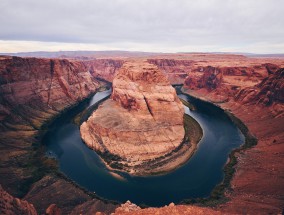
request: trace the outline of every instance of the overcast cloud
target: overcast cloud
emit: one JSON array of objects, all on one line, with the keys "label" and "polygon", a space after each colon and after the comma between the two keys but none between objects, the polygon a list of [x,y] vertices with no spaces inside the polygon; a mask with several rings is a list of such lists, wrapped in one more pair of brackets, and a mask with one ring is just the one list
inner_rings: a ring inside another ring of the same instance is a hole
[{"label": "overcast cloud", "polygon": [[37,0],[0,0],[0,52],[30,51],[43,50],[55,51],[62,50],[111,50],[116,49],[129,50],[173,52],[184,51],[233,51],[263,53],[284,53],[284,18],[283,14],[284,0],[139,0],[47,0],[43,1]]}]

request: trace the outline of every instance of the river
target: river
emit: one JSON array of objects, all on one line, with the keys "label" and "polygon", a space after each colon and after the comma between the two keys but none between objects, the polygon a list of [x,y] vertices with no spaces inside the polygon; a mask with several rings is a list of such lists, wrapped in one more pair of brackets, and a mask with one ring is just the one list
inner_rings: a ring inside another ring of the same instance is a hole
[{"label": "river", "polygon": [[[74,117],[74,111],[70,115],[64,114],[53,126],[45,136],[43,140],[47,147],[47,154],[52,156],[58,159],[60,171],[81,186],[103,198],[123,202],[127,200],[137,204],[145,204],[151,206],[163,206],[172,202],[177,203],[185,199],[203,197],[209,196],[214,187],[223,180],[224,175],[223,168],[228,158],[229,153],[235,148],[239,147],[244,141],[244,137],[237,127],[228,117],[223,110],[211,104],[193,98],[184,94],[178,94],[179,97],[192,103],[197,109],[192,111],[185,107],[185,113],[193,117],[201,125],[204,135],[199,144],[196,152],[186,164],[174,171],[162,176],[138,177],[133,177],[123,173],[123,177],[117,177],[109,172],[96,153],[90,149],[82,142],[78,126],[72,122]],[[111,94],[111,90],[99,92],[90,100],[89,108],[97,102]]]}]

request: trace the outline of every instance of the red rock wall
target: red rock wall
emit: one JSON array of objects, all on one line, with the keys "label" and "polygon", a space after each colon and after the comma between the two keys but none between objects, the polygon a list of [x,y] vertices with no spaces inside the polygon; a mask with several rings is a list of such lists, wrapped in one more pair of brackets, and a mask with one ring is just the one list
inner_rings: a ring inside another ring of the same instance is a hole
[{"label": "red rock wall", "polygon": [[[52,165],[48,160],[38,157],[39,149],[33,150],[35,145],[39,148],[38,132],[44,123],[57,115],[66,108],[71,106],[95,92],[102,83],[97,80],[88,63],[77,61],[72,61],[61,59],[47,59],[31,58],[9,57],[0,57],[0,156],[1,160],[0,173],[0,184],[11,194],[18,197],[23,197],[30,188],[31,184],[42,177],[42,168]],[[115,70],[115,61],[106,61],[95,60],[89,63],[93,63],[93,68],[102,73]],[[53,202],[51,198],[40,199],[40,205],[37,200],[32,200],[36,207],[42,210],[47,208],[41,208],[41,204],[47,206]],[[63,206],[63,213],[77,205],[66,206],[66,200],[59,195],[56,202]],[[55,191],[63,194],[66,191],[64,187],[58,187]],[[75,187],[76,193],[80,193],[80,189]],[[45,195],[40,189],[37,193]],[[63,180],[67,185],[69,181]],[[77,202],[78,205],[83,202]]]},{"label": "red rock wall", "polygon": [[117,70],[121,67],[124,62],[123,60],[104,59],[97,59],[99,60],[85,61],[84,60],[84,64],[88,67],[90,68],[90,73],[95,77],[106,80],[107,81],[112,82],[112,81]]},{"label": "red rock wall", "polygon": [[28,215],[37,215],[37,213],[33,205],[27,202],[14,197],[7,193],[0,185],[0,214],[5,215],[3,214],[11,215],[15,214]]},{"label": "red rock wall", "polygon": [[263,79],[261,83],[257,84],[255,87],[247,88],[244,89],[239,92],[235,99],[242,102],[242,103],[259,104],[263,104],[267,106],[274,105],[272,104],[279,103],[284,103],[284,69],[280,69],[274,73],[270,74],[267,78]]}]

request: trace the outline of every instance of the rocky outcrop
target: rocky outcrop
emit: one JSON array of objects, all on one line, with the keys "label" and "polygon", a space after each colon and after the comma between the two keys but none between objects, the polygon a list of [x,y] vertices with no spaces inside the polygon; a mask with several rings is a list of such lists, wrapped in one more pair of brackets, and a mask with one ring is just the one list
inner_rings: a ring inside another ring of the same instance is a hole
[{"label": "rocky outcrop", "polygon": [[246,88],[240,91],[236,97],[236,100],[241,102],[245,104],[247,103],[254,104],[262,104],[268,106],[270,106],[276,103],[278,103],[283,104],[284,102],[284,69],[280,69],[274,73],[270,74],[267,78],[263,79],[262,82],[253,87],[249,88]]},{"label": "rocky outcrop", "polygon": [[173,203],[171,203],[167,206],[162,207],[158,208],[152,208],[152,207],[141,209],[134,204],[128,201],[120,207],[116,209],[114,215],[154,215],[158,214],[169,215],[173,215],[190,214],[199,215],[206,214],[219,215],[223,214],[218,210],[214,210],[209,208],[189,205],[176,205]]},{"label": "rocky outcrop", "polygon": [[279,68],[279,66],[275,64],[271,63],[266,63],[261,66],[265,66],[266,69],[268,73],[268,74],[272,74],[276,72]]},{"label": "rocky outcrop", "polygon": [[94,199],[88,201],[75,207],[70,214],[70,215],[87,214],[85,215],[92,214],[99,215],[112,214],[118,206],[110,202],[110,203],[107,201],[100,201],[94,198]]},{"label": "rocky outcrop", "polygon": [[157,66],[167,77],[171,83],[172,84],[183,84],[184,80],[192,69],[194,65],[194,61],[190,60],[185,60],[165,59],[148,59],[148,62]]},{"label": "rocky outcrop", "polygon": [[88,67],[90,72],[94,77],[105,80],[111,82],[112,82],[113,79],[116,72],[122,65],[124,61],[123,60],[115,59],[117,60],[111,59],[98,59],[96,60],[84,61],[83,63]]},{"label": "rocky outcrop", "polygon": [[33,205],[27,202],[14,197],[7,193],[0,185],[0,214],[4,214],[11,215],[15,214],[28,215],[37,215],[37,213]]},{"label": "rocky outcrop", "polygon": [[239,87],[237,82],[240,81],[239,85],[251,85],[251,82],[254,82],[254,85],[257,84],[257,80],[261,80],[263,78],[267,77],[268,73],[272,71],[268,69],[273,69],[278,67],[275,65],[260,65],[262,66],[246,67],[218,67],[210,66],[194,68],[192,73],[201,73],[198,75],[192,75],[190,72],[184,82],[185,86],[189,89],[193,89],[194,90],[203,88],[211,91],[217,89],[221,87],[229,86],[233,87]]},{"label": "rocky outcrop", "polygon": [[[2,119],[11,113],[17,111],[16,115],[20,116],[31,123],[33,127],[38,127],[36,120],[32,121],[37,115],[31,110],[48,110],[57,112],[65,108],[88,96],[91,92],[95,92],[99,85],[98,81],[93,77],[86,66],[81,62],[53,59],[46,59],[26,58],[12,57],[8,58],[0,59],[0,71],[1,77],[0,81],[1,103],[0,116]],[[27,117],[27,113],[32,114]],[[16,114],[10,114],[13,116]]]},{"label": "rocky outcrop", "polygon": [[208,90],[209,91],[213,90],[219,87],[223,79],[223,74],[221,70],[217,68],[210,66],[207,67],[203,68],[202,69],[203,74],[200,79],[196,80],[197,79],[190,76],[188,76],[185,80],[185,84],[188,88],[193,89],[199,88],[204,88]]},{"label": "rocky outcrop", "polygon": [[[108,214],[114,211],[117,206],[111,203],[106,202],[90,196],[83,190],[61,177],[57,177],[53,175],[47,175],[37,182],[33,184],[30,190],[27,194],[24,199],[28,201],[33,203],[39,214],[46,213],[47,209],[51,212],[55,212],[61,210],[62,214],[92,214],[91,212],[97,211],[104,212]],[[46,198],[50,196],[53,198]]]},{"label": "rocky outcrop", "polygon": [[54,204],[51,204],[46,210],[45,214],[48,215],[62,215],[62,212],[60,208],[56,206],[58,205]]},{"label": "rocky outcrop", "polygon": [[127,201],[123,204],[119,205],[121,206],[117,208],[116,207],[115,214],[124,213],[124,212],[128,213],[131,212],[129,213],[134,213],[136,211],[141,210],[141,208],[135,204],[130,202],[129,200]]},{"label": "rocky outcrop", "polygon": [[210,98],[215,102],[222,102],[227,101],[234,98],[239,91],[257,85],[260,81],[268,76],[268,74],[272,73],[279,66],[272,64],[263,64],[261,65],[256,65],[249,67],[244,66],[240,66],[228,67],[230,66],[218,67],[210,66],[194,68],[191,73],[189,73],[184,82],[184,87],[191,90],[196,91],[205,91],[202,93],[206,93],[210,94]]},{"label": "rocky outcrop", "polygon": [[251,87],[259,83],[262,79],[267,77],[268,75],[276,72],[280,68],[284,61],[273,59],[261,59],[249,58],[240,55],[204,54],[180,54],[169,59],[165,58],[160,58],[148,59],[148,62],[158,66],[158,68],[166,74],[172,84],[184,84],[185,88],[196,91],[200,90],[210,94],[210,97],[215,101],[223,102],[233,98],[240,90],[249,87]]},{"label": "rocky outcrop", "polygon": [[[187,77],[187,82],[196,85],[200,78],[207,72],[213,69],[217,70],[225,76],[236,77],[233,79],[239,79],[240,75],[241,76],[249,78],[248,82],[252,81],[257,82],[258,79],[267,77],[268,74],[273,73],[279,69],[279,65],[272,63],[264,63],[255,59],[250,59],[243,56],[233,55],[230,56],[226,55],[196,55],[192,54],[189,58],[182,59],[165,59],[167,58],[159,59],[148,59],[148,62],[155,65],[162,71],[165,73],[172,84],[183,84]],[[230,80],[225,80],[226,82],[230,82]],[[268,60],[265,58],[264,62]]]},{"label": "rocky outcrop", "polygon": [[[174,89],[166,78],[156,67],[145,62],[126,62],[116,75],[113,82],[113,91],[110,99],[102,104],[91,116],[88,120],[81,125],[80,131],[83,139],[89,147],[101,153],[108,153],[118,157],[126,162],[128,166],[136,166],[144,162],[163,156],[172,151],[180,145],[184,137],[183,119],[184,109],[182,104],[178,98]],[[131,173],[134,173],[135,168],[133,168]]]}]

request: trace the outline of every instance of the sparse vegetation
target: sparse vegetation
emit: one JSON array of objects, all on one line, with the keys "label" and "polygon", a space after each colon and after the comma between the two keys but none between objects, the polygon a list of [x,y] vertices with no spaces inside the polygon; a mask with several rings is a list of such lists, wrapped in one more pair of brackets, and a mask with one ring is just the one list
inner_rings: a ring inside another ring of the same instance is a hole
[{"label": "sparse vegetation", "polygon": [[45,156],[45,151],[46,151],[44,146],[36,144],[34,144],[34,148],[32,153],[30,155],[23,167],[30,173],[31,177],[29,177],[20,184],[19,190],[19,194],[20,196],[24,196],[28,191],[29,190],[31,185],[42,178],[43,177],[48,174],[57,172],[58,168],[58,164],[56,160]]}]

